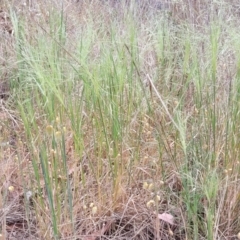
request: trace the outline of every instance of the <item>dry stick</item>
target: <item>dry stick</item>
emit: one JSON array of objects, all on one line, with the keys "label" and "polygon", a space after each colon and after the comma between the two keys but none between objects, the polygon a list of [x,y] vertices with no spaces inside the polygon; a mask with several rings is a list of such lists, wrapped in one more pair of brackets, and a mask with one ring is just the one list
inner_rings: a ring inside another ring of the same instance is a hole
[{"label": "dry stick", "polygon": [[150,77],[149,76],[148,74],[147,76],[149,81],[152,89],[153,89],[161,103],[164,108],[164,109],[166,112],[168,116],[174,125],[177,129],[179,131],[180,131],[179,127],[172,117],[168,110],[168,109],[161,96],[157,90]]},{"label": "dry stick", "polygon": [[[153,83],[150,77],[148,76],[150,75],[147,75],[148,81],[149,79],[150,87],[150,91],[152,95],[152,89],[153,89],[159,99],[165,110],[170,119],[174,125],[176,127],[179,132],[180,130],[178,126],[172,117],[168,110],[168,109],[159,93]],[[141,78],[140,75],[140,73],[137,66],[136,65],[135,61],[133,59],[132,62],[134,65],[136,70],[139,77]],[[132,55],[129,48],[126,44],[124,44],[127,50],[131,56],[132,56]]]},{"label": "dry stick", "polygon": [[[177,128],[178,132],[179,131],[179,127],[177,125],[174,121],[169,112],[161,97],[153,84],[154,83],[150,80],[152,79],[148,79],[150,84],[149,83],[149,88],[151,96],[151,97],[153,100],[152,89],[154,86],[154,90],[157,94],[157,96],[160,96],[160,100],[166,111],[171,120]],[[136,70],[138,76],[140,80],[140,83],[143,89],[143,85],[141,79],[141,75],[139,70],[134,60],[132,58],[132,62]],[[130,50],[128,46],[126,45],[128,44],[124,44],[124,45],[131,57],[132,57],[131,51]],[[169,148],[171,153],[171,148],[169,146]],[[172,152],[171,154],[172,159],[173,157]],[[147,74],[148,78],[150,78],[149,75],[148,76]],[[167,141],[168,147],[169,145]],[[145,90],[144,93],[145,95]],[[162,128],[162,123],[161,126]],[[163,131],[164,133],[164,130]]]}]

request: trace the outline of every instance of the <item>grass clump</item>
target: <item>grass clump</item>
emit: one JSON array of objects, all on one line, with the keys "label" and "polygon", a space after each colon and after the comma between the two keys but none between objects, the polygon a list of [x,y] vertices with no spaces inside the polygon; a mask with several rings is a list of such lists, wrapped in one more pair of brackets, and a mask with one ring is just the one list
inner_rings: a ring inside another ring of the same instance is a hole
[{"label": "grass clump", "polygon": [[238,6],[229,0],[217,2],[206,1],[202,4],[185,1],[181,3],[150,1],[143,2],[133,1],[91,1],[51,3],[43,1],[27,5],[6,1],[1,7],[6,16],[0,20],[10,27],[1,29],[1,52],[3,57],[0,61],[1,132],[0,147],[0,164],[2,169],[0,203],[1,237],[11,239],[17,235],[18,239],[192,239],[231,239],[239,237],[239,139],[238,135],[239,95],[239,81]]}]

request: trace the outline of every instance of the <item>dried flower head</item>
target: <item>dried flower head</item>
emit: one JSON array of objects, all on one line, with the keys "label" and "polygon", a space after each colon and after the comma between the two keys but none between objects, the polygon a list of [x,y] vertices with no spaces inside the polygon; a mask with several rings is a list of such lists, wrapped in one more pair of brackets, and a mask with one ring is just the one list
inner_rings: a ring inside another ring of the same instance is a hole
[{"label": "dried flower head", "polygon": [[160,185],[164,185],[164,181],[160,181]]},{"label": "dried flower head", "polygon": [[95,215],[96,214],[98,209],[97,210],[97,206],[93,206],[92,209],[92,215]]},{"label": "dried flower head", "polygon": [[159,202],[161,198],[160,197],[159,195],[156,195],[156,201],[158,201]]},{"label": "dried flower head", "polygon": [[148,185],[149,186],[147,182],[144,182],[143,185],[143,189],[146,189],[144,190],[148,189]]},{"label": "dried flower head", "polygon": [[59,124],[60,122],[60,118],[58,117],[56,117],[56,123]]},{"label": "dried flower head", "polygon": [[53,126],[52,125],[48,125],[46,128],[46,130],[47,134],[51,135],[53,132]]},{"label": "dried flower head", "polygon": [[173,231],[169,228],[169,235],[172,236],[174,235]]},{"label": "dried flower head", "polygon": [[56,140],[60,140],[61,138],[61,132],[60,131],[56,131],[55,134]]},{"label": "dried flower head", "polygon": [[151,192],[154,188],[154,184],[152,183],[150,183],[148,188]]},{"label": "dried flower head", "polygon": [[11,193],[12,192],[14,191],[14,187],[13,186],[9,186],[8,189]]},{"label": "dried flower head", "polygon": [[26,193],[26,197],[28,201],[32,198],[33,194],[32,191],[27,191]]},{"label": "dried flower head", "polygon": [[114,151],[113,150],[111,147],[109,150],[109,155],[112,156],[113,156]]},{"label": "dried flower head", "polygon": [[155,206],[155,201],[153,200],[149,200],[151,201],[148,201],[146,205],[147,205],[148,208],[152,208],[150,207]]}]

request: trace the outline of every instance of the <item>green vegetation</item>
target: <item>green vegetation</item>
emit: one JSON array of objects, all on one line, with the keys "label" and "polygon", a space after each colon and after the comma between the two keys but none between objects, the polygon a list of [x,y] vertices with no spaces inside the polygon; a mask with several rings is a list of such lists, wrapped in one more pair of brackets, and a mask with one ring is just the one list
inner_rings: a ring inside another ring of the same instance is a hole
[{"label": "green vegetation", "polygon": [[86,240],[109,239],[205,239],[210,240],[240,238],[240,166],[239,162],[240,146],[239,128],[240,124],[240,28],[238,23],[240,6],[229,0],[214,1],[204,0],[200,3],[184,0],[156,6],[156,1],[146,4],[129,1],[129,3],[109,1],[82,1],[78,2],[62,1],[55,3],[43,0],[25,5],[3,0],[0,18],[0,97],[0,187],[0,239],[82,239]]}]

